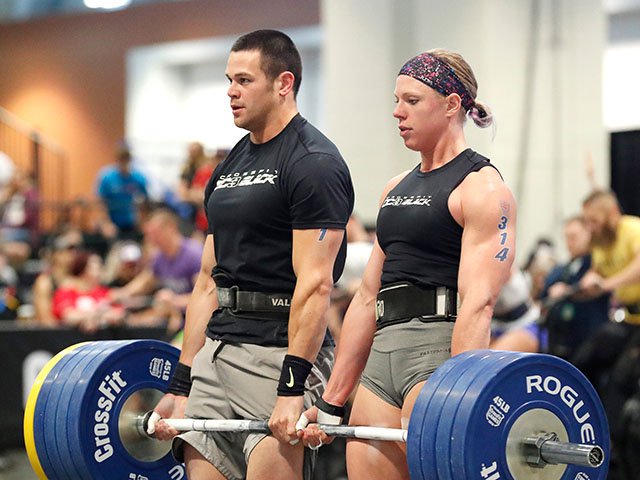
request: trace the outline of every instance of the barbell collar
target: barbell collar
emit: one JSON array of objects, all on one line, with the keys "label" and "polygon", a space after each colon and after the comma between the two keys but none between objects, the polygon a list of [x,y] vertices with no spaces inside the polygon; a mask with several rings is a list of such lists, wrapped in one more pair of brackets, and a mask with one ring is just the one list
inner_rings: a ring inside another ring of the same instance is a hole
[{"label": "barbell collar", "polygon": [[606,458],[603,450],[599,445],[582,444],[567,442],[557,441],[557,435],[551,433],[535,437],[528,437],[524,439],[523,444],[524,448],[523,451],[526,459],[529,464],[536,467],[543,467],[547,464],[564,464],[575,465],[592,468],[597,468],[601,466]]}]

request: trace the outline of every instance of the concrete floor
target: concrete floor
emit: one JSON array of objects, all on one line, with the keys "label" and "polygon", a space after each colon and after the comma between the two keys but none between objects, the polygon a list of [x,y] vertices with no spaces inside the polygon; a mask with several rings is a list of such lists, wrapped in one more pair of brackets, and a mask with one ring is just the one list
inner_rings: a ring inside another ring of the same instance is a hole
[{"label": "concrete floor", "polygon": [[[0,453],[0,480],[38,480],[37,476],[32,469],[25,451],[23,450],[12,450]],[[330,462],[325,460],[317,463],[315,480],[347,480],[343,462]],[[324,449],[323,456],[328,456],[332,454],[331,450],[345,448],[340,443],[344,442],[344,439],[337,439],[334,447]]]},{"label": "concrete floor", "polygon": [[37,476],[32,469],[27,456],[24,450],[12,450],[14,451],[3,452],[0,456],[0,480],[38,480]]}]

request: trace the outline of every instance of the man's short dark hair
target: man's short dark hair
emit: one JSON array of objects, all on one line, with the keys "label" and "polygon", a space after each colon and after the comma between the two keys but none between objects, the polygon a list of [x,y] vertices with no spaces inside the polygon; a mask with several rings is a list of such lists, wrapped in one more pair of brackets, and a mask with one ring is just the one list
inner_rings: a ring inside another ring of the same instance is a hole
[{"label": "man's short dark hair", "polygon": [[292,39],[282,32],[275,30],[256,30],[242,36],[236,40],[231,49],[232,52],[256,50],[261,53],[261,67],[264,73],[272,80],[283,72],[288,71],[294,75],[294,83],[293,87],[294,97],[296,97],[299,90],[302,78],[302,64],[300,55]]}]

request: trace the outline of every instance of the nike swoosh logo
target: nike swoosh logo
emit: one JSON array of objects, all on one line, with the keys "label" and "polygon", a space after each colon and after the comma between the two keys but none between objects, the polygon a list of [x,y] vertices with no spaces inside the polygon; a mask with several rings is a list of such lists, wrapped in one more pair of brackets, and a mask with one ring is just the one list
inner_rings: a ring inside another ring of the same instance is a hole
[{"label": "nike swoosh logo", "polygon": [[292,388],[294,385],[294,378],[293,374],[292,369],[293,368],[289,367],[290,380],[289,381],[286,385],[287,387]]}]

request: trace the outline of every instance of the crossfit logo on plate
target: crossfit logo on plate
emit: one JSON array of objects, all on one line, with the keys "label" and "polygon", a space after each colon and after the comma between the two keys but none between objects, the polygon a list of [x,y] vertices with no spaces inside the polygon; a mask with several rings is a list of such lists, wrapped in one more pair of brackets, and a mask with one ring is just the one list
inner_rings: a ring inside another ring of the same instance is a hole
[{"label": "crossfit logo on plate", "polygon": [[493,404],[489,406],[489,408],[486,413],[485,417],[490,425],[494,427],[499,427],[505,417],[505,414],[509,412],[511,406],[499,396],[493,397]]},{"label": "crossfit logo on plate", "polygon": [[578,393],[569,385],[562,385],[561,381],[557,378],[552,376],[543,377],[539,375],[526,376],[526,390],[528,394],[532,393],[534,389],[538,392],[544,392],[552,396],[559,395],[563,403],[570,409],[574,419],[580,424],[581,443],[595,443],[595,431],[591,423],[587,422],[591,417],[591,413],[585,410],[585,404],[583,400],[579,399]]},{"label": "crossfit logo on plate", "polygon": [[483,479],[490,480],[497,480],[501,478],[501,477],[498,471],[497,463],[495,461],[487,467],[483,462],[482,467],[480,474]]},{"label": "crossfit logo on plate", "polygon": [[169,360],[165,360],[161,358],[153,358],[150,363],[149,367],[149,371],[152,376],[159,379],[161,378],[164,381],[169,381],[171,369],[171,363]]},{"label": "crossfit logo on plate", "polygon": [[499,427],[502,422],[504,418],[504,414],[503,414],[493,405],[491,405],[486,413],[486,418],[489,424],[494,427]]},{"label": "crossfit logo on plate", "polygon": [[587,474],[583,472],[579,472],[576,476],[574,480],[590,480],[590,478]]},{"label": "crossfit logo on plate", "polygon": [[98,408],[94,414],[94,418],[95,422],[94,427],[95,441],[96,449],[94,453],[95,460],[100,463],[108,459],[113,455],[114,449],[111,443],[109,428],[110,412],[113,408],[119,395],[127,383],[121,376],[123,371],[119,370],[106,375],[98,388],[98,392],[103,395],[99,397],[97,403]]}]

